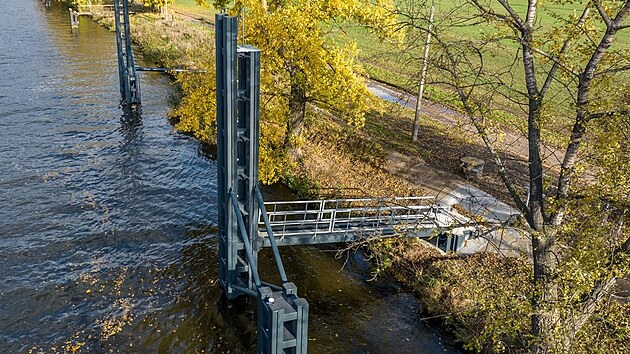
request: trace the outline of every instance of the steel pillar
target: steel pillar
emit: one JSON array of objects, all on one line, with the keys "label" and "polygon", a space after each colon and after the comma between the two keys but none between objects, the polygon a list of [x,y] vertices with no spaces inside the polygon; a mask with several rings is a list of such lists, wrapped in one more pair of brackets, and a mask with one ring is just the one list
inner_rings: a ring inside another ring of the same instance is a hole
[{"label": "steel pillar", "polygon": [[71,25],[71,29],[78,29],[79,27],[79,13],[71,8],[69,8],[70,21]]},{"label": "steel pillar", "polygon": [[141,103],[140,85],[136,74],[135,63],[133,55],[129,23],[129,7],[128,0],[114,0],[114,12],[116,35],[118,59],[119,79],[121,99],[121,105],[125,108],[135,109],[139,107]]},{"label": "steel pillar", "polygon": [[[258,181],[259,133],[259,103],[260,81],[260,50],[250,46],[242,46],[237,48],[238,58],[238,111],[236,148],[237,154],[236,158],[237,176],[237,196],[244,219],[251,248],[254,252],[253,257],[257,263],[257,256],[261,246],[258,235],[259,207],[255,193]],[[250,275],[249,282],[250,289],[253,289],[252,279]]]},{"label": "steel pillar", "polygon": [[303,354],[307,353],[308,332],[308,313],[309,307],[308,303],[305,299],[297,297],[297,287],[292,283],[285,283],[280,291],[273,292],[270,287],[263,287],[259,289],[258,325],[258,354],[274,353],[283,354]]},{"label": "steel pillar", "polygon": [[216,28],[217,101],[218,147],[219,219],[220,241],[219,245],[220,261],[219,269],[221,284],[225,290],[227,297],[231,299],[243,293],[242,288],[256,292],[243,243],[237,232],[237,224],[229,194],[235,191],[238,202],[238,206],[243,218],[253,259],[256,263],[259,249],[258,224],[259,212],[255,192],[258,175],[258,136],[260,61],[260,51],[252,46],[237,47],[236,42],[238,28],[236,18],[217,15]]},{"label": "steel pillar", "polygon": [[[215,26],[216,40],[216,72],[218,156],[219,262],[219,280],[227,298],[232,299],[242,295],[257,297],[259,306],[258,327],[258,354],[306,354],[308,326],[308,303],[303,299],[297,297],[297,287],[287,281],[276,243],[271,243],[283,284],[282,288],[261,282],[258,272],[258,252],[263,244],[258,227],[261,205],[264,211],[264,202],[258,188],[258,151],[260,74],[260,50],[250,46],[237,46],[237,19],[221,14],[216,16]],[[272,239],[273,234],[265,213],[264,221]]]}]

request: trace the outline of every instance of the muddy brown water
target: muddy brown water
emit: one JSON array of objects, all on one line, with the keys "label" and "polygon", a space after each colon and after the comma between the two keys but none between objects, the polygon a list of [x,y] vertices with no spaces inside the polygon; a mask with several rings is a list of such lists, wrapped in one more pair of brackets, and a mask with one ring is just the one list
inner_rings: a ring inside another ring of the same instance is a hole
[{"label": "muddy brown water", "polygon": [[[83,16],[79,30],[71,34],[67,10],[55,3],[49,11],[38,0],[7,0],[0,14],[0,223],[0,353],[38,352],[181,352],[252,353],[256,348],[255,303],[248,300],[225,302],[217,285],[216,200],[216,164],[197,141],[174,130],[167,122],[169,78],[159,74],[141,74],[144,107],[141,121],[122,121],[119,107],[114,35]],[[437,330],[426,326],[419,316],[420,302],[388,279],[369,282],[370,265],[360,253],[352,255],[344,269],[332,246],[281,249],[288,275],[311,305],[309,353],[431,353],[458,352],[445,344]],[[262,277],[275,282],[276,273],[269,252],[262,252]],[[267,199],[291,198],[287,191],[279,187],[266,190]]]}]

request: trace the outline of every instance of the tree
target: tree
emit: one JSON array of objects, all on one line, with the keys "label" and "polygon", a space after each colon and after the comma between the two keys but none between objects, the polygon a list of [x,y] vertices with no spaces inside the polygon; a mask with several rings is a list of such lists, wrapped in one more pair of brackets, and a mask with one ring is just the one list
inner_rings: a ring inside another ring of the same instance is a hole
[{"label": "tree", "polygon": [[[212,5],[234,15],[241,15],[241,9],[245,10],[245,43],[261,49],[261,108],[259,178],[264,183],[273,183],[290,174],[300,154],[301,132],[305,122],[309,119],[314,120],[325,110],[348,123],[359,127],[363,125],[365,114],[372,108],[379,105],[377,99],[367,90],[361,67],[355,60],[357,52],[356,44],[339,45],[327,34],[334,29],[338,22],[354,22],[368,27],[382,38],[390,36],[397,38],[390,27],[394,22],[391,0],[311,1],[267,1],[246,0],[234,2],[216,1]],[[206,78],[193,74],[182,79],[183,99],[173,114],[179,118],[176,128],[194,133],[198,138],[211,143],[215,141],[216,130],[214,94],[208,93],[215,88],[209,74]],[[198,5],[209,5],[205,0],[197,0]],[[209,71],[213,71],[213,67],[204,67]],[[313,104],[311,110],[307,109],[309,103]]]},{"label": "tree", "polygon": [[[363,126],[364,116],[370,109],[372,96],[367,89],[359,66],[355,60],[357,50],[354,44],[339,46],[327,35],[327,28],[332,28],[334,23],[351,21],[369,27],[382,36],[386,36],[394,19],[391,13],[391,2],[387,0],[316,1],[252,0],[242,0],[233,2],[228,12],[235,14],[242,8],[246,10],[245,41],[261,49],[264,54],[261,60],[263,75],[261,82],[263,95],[269,98],[267,105],[278,105],[277,113],[286,117],[268,117],[271,122],[284,122],[286,131],[283,144],[285,148],[295,147],[307,114],[307,103],[315,103],[355,126]],[[217,3],[218,7],[225,5],[222,1]]]},{"label": "tree", "polygon": [[[402,27],[432,32],[439,51],[433,63],[442,76],[435,81],[449,86],[459,97],[463,109],[498,166],[498,173],[524,218],[531,236],[533,253],[531,307],[531,333],[523,339],[532,353],[570,352],[584,327],[588,326],[594,314],[604,306],[618,279],[630,270],[630,234],[627,223],[630,200],[630,148],[628,144],[630,133],[630,78],[630,59],[627,44],[618,44],[621,34],[629,32],[630,1],[570,1],[558,0],[548,1],[557,9],[545,8],[537,0],[530,0],[520,14],[509,0],[468,0],[451,21],[451,26],[474,26],[480,29],[476,37],[465,39],[450,37],[445,28],[441,34],[423,26],[421,12],[402,12]],[[507,103],[521,108],[526,121],[527,159],[529,186],[526,199],[509,175],[510,162],[495,148],[491,112]],[[565,147],[557,175],[543,157],[544,137],[552,134],[564,135]],[[507,53],[507,64],[495,65],[501,53]],[[578,10],[573,13],[562,10],[568,7]],[[570,123],[565,131],[562,122]]]},{"label": "tree", "polygon": [[426,78],[426,73],[428,66],[430,44],[435,10],[435,0],[432,0],[431,3],[428,22],[426,38],[424,46],[422,61],[422,65],[418,87],[418,93],[417,93],[413,128],[412,135],[412,140],[417,141],[418,137],[420,114],[420,109],[422,102],[424,89]]},{"label": "tree", "polygon": [[163,7],[168,4],[171,4],[175,1],[173,0],[142,0],[143,5],[149,7],[155,8],[156,7]]}]

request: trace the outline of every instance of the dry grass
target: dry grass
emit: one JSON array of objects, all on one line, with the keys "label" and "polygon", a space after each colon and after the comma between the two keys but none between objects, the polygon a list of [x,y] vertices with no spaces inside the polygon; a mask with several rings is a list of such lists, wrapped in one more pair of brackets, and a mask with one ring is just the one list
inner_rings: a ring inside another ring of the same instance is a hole
[{"label": "dry grass", "polygon": [[373,248],[373,252],[379,252],[381,259],[387,259],[389,264],[388,268],[395,276],[421,299],[430,318],[437,318],[453,332],[457,341],[461,342],[467,349],[486,352],[502,352],[507,349],[521,353],[525,349],[520,346],[518,333],[526,333],[529,325],[528,316],[530,311],[528,296],[531,290],[529,279],[531,266],[526,260],[499,256],[495,254],[477,254],[470,256],[462,256],[454,254],[443,255],[428,245],[416,239],[394,238],[380,243]]},{"label": "dry grass", "polygon": [[[214,36],[212,31],[205,25],[192,23],[186,20],[176,19],[165,21],[161,20],[158,15],[150,13],[140,13],[130,17],[133,42],[139,46],[145,58],[151,60],[161,67],[196,69],[203,67],[205,63],[200,62],[200,58],[214,58]],[[94,19],[102,25],[113,31],[114,27],[114,21],[112,17],[95,15]]]},{"label": "dry grass", "polygon": [[372,140],[365,130],[350,126],[337,120],[332,117],[317,110],[308,122],[301,148],[301,159],[297,167],[297,175],[301,178],[311,181],[325,194],[332,189],[337,192],[337,196],[354,197],[366,196],[377,197],[392,197],[397,196],[420,195],[424,194],[422,190],[418,190],[413,184],[397,176],[391,174],[385,169],[387,154],[382,145]]}]

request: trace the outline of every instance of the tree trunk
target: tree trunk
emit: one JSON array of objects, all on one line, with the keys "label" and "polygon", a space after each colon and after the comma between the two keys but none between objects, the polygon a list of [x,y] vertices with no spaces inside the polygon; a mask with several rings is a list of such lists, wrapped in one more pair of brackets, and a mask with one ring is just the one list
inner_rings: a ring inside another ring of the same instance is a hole
[{"label": "tree trunk", "polygon": [[531,318],[531,333],[533,337],[532,345],[530,349],[532,353],[546,353],[550,352],[554,342],[552,335],[554,327],[558,325],[558,319],[552,308],[557,298],[557,288],[554,279],[557,266],[557,261],[555,257],[555,236],[547,234],[543,231],[532,235],[533,256],[534,264],[534,292],[532,296],[532,306],[533,312]]},{"label": "tree trunk", "polygon": [[428,65],[428,61],[431,38],[431,33],[432,29],[435,10],[435,0],[432,0],[431,4],[428,27],[425,45],[424,49],[422,66],[416,103],[415,110],[414,122],[412,134],[412,139],[414,142],[418,140],[419,127],[420,113],[420,109],[422,102],[423,95],[426,78],[426,74]]},{"label": "tree trunk", "polygon": [[[558,303],[559,291],[556,275],[563,256],[557,243],[557,227],[562,224],[563,216],[568,204],[566,200],[572,183],[572,175],[578,158],[578,152],[588,127],[588,122],[595,117],[590,114],[589,96],[590,86],[598,66],[606,54],[618,31],[630,27],[623,22],[630,14],[630,0],[623,0],[614,17],[609,17],[608,12],[612,9],[604,9],[601,0],[592,1],[584,9],[576,27],[581,29],[589,15],[589,6],[595,6],[606,26],[606,32],[586,65],[579,75],[576,118],[561,168],[557,189],[556,202],[553,209],[548,208],[543,193],[543,168],[540,151],[541,145],[540,123],[541,105],[548,89],[556,78],[556,72],[560,66],[562,54],[566,53],[571,43],[571,38],[567,39],[540,89],[538,85],[535,67],[533,32],[536,25],[537,6],[538,0],[528,0],[524,18],[515,11],[508,0],[497,0],[508,14],[495,12],[477,0],[469,0],[479,9],[482,16],[489,16],[505,22],[510,28],[519,31],[528,103],[529,175],[529,207],[521,206],[520,198],[516,196],[509,183],[505,183],[532,230],[533,274],[535,289],[531,298],[532,305],[530,351],[534,353],[565,352],[570,349],[572,338],[587,322],[597,307],[610,292],[615,280],[614,274],[604,278],[591,289],[588,299],[575,315],[573,324],[563,315]],[[630,238],[614,253],[627,256],[630,246]],[[505,175],[500,164],[499,174],[506,181]],[[460,94],[465,105],[466,96]]]},{"label": "tree trunk", "polygon": [[284,143],[287,150],[292,161],[298,161],[301,155],[299,147],[294,144],[293,140],[300,135],[304,125],[304,121],[306,106],[306,94],[304,90],[301,86],[294,84],[291,88],[289,106],[289,115],[287,118],[287,130]]},{"label": "tree trunk", "polygon": [[[571,177],[577,161],[577,154],[582,142],[582,139],[587,130],[586,125],[590,118],[589,107],[590,100],[589,99],[590,87],[596,71],[608,50],[612,44],[621,25],[630,13],[630,1],[626,1],[624,5],[613,19],[608,18],[600,7],[601,13],[607,26],[606,32],[598,44],[596,49],[580,75],[577,96],[576,119],[572,130],[571,139],[568,145],[561,167],[560,177],[558,181],[556,200],[561,201],[567,197],[569,188],[571,184]],[[552,218],[552,225],[559,225],[562,221],[564,215],[565,205],[560,205]],[[601,3],[596,5],[601,7]]]},{"label": "tree trunk", "polygon": [[525,74],[525,80],[528,93],[528,120],[529,190],[529,211],[526,218],[531,228],[535,231],[532,237],[532,249],[534,265],[534,273],[533,277],[535,289],[531,300],[532,306],[531,327],[532,341],[530,349],[532,353],[549,353],[554,346],[553,329],[557,324],[557,317],[554,313],[553,306],[557,297],[557,288],[554,281],[557,264],[555,257],[555,234],[545,229],[546,222],[545,213],[545,202],[543,194],[543,166],[540,152],[541,148],[541,136],[540,125],[542,94],[538,88],[533,51],[533,26],[535,22],[537,7],[537,0],[531,0],[528,5],[526,20],[521,29],[522,41],[522,57]]}]

